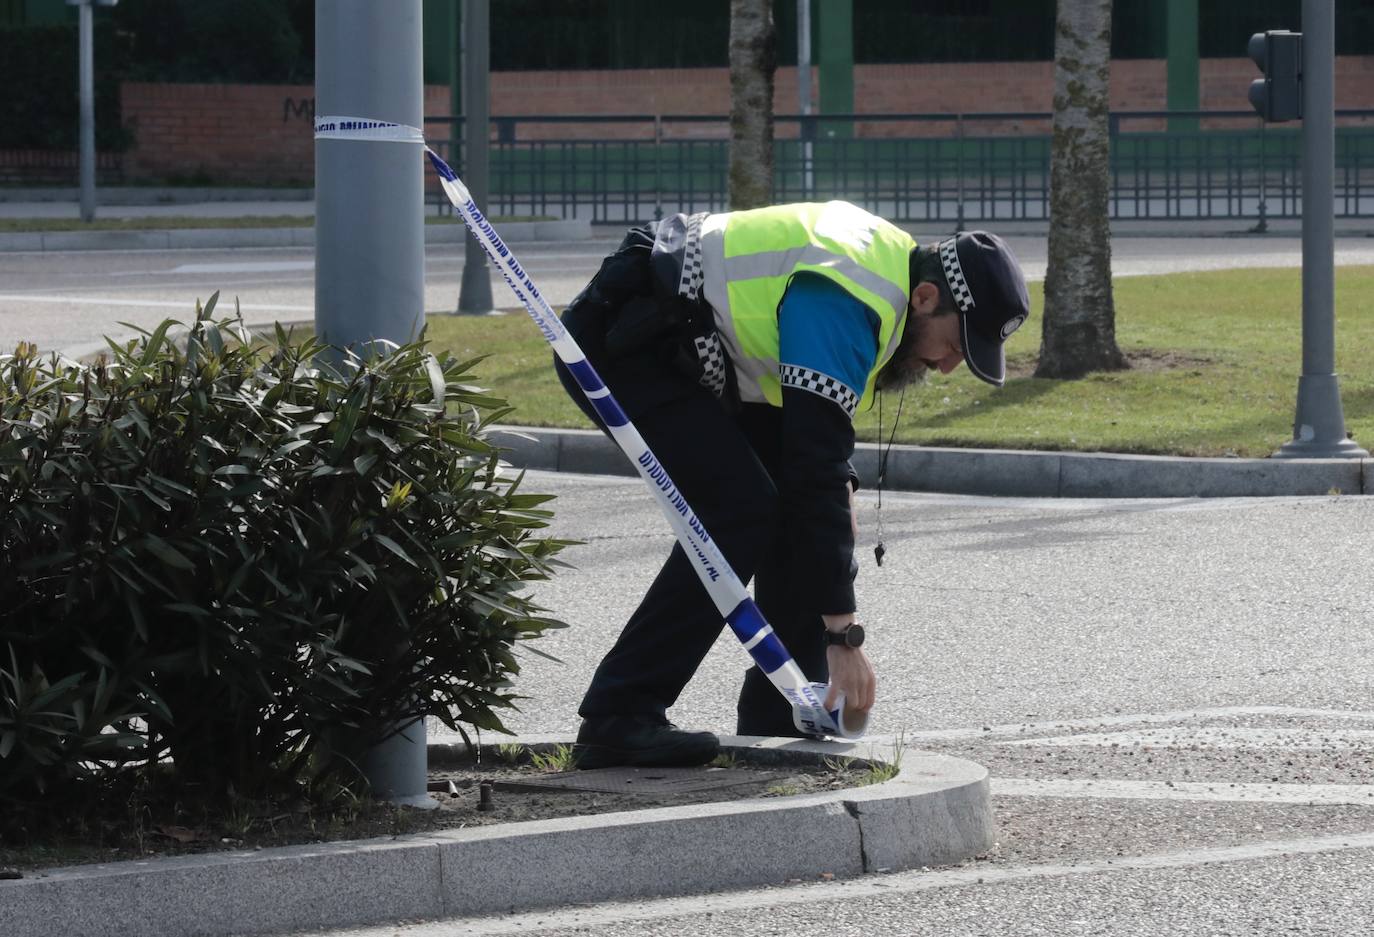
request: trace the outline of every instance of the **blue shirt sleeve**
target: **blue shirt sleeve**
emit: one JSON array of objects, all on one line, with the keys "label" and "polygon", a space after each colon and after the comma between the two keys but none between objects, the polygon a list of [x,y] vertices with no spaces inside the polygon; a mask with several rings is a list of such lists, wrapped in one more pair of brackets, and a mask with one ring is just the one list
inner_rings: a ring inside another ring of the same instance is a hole
[{"label": "blue shirt sleeve", "polygon": [[852,418],[878,354],[879,318],[874,312],[834,282],[820,275],[803,273],[794,277],[785,294],[779,310],[780,365],[783,386],[804,390],[833,400]]},{"label": "blue shirt sleeve", "polygon": [[832,281],[818,274],[795,275],[779,308],[779,323],[782,408],[781,449],[777,478],[791,566],[801,603],[819,613],[843,614],[855,610],[853,541],[849,501],[850,458],[854,449],[853,416],[878,353],[879,320],[876,314]]}]

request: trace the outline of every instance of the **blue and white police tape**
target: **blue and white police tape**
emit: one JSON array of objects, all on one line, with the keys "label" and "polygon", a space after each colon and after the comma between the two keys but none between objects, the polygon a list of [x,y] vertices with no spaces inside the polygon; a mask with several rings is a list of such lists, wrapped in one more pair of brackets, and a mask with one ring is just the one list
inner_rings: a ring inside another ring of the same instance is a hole
[{"label": "blue and white police tape", "polygon": [[[830,687],[808,681],[671,479],[522,266],[473,201],[466,187],[444,160],[426,146],[425,151],[439,177],[443,190],[604,422],[610,434],[648,485],[717,609],[755,663],[792,706],[794,723],[800,731],[817,736],[829,735],[852,739],[862,737],[867,725],[867,714],[846,713],[842,694],[832,710],[823,705]],[[329,117],[316,120],[316,138],[403,142],[424,142],[420,130],[393,123],[345,117]]]},{"label": "blue and white police tape", "polygon": [[417,128],[397,123],[351,117],[326,116],[314,118],[314,133],[316,139],[386,142],[425,143],[423,131]]}]

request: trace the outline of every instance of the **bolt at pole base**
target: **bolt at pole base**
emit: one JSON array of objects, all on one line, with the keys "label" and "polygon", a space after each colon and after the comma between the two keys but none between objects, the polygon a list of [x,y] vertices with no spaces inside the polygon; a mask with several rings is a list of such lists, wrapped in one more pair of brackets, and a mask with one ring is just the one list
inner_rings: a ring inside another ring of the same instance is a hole
[{"label": "bolt at pole base", "polygon": [[1325,375],[1303,375],[1299,377],[1297,408],[1294,426],[1294,438],[1274,453],[1274,458],[1367,458],[1369,453],[1347,437],[1337,377],[1334,373]]}]

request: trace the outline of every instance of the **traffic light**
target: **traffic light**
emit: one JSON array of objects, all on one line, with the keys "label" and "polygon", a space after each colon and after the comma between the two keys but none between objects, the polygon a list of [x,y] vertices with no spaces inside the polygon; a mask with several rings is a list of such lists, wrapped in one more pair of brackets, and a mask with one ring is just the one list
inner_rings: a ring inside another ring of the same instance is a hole
[{"label": "traffic light", "polygon": [[1302,118],[1302,65],[1301,46],[1302,34],[1284,30],[1273,30],[1252,35],[1248,44],[1248,54],[1265,76],[1251,82],[1248,95],[1250,103],[1266,122],[1289,121]]}]

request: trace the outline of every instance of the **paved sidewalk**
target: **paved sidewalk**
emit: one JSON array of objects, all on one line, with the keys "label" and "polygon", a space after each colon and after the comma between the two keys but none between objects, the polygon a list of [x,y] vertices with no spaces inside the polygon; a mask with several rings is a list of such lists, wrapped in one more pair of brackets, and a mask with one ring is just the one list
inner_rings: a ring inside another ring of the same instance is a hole
[{"label": "paved sidewalk", "polygon": [[[313,246],[315,205],[313,189],[122,189],[100,189],[97,220],[205,219],[204,227],[144,228],[133,230],[0,231],[0,251],[162,250],[188,248],[259,248]],[[0,190],[0,221],[79,219],[77,190],[53,189],[25,190]],[[581,241],[593,236],[589,218],[528,222],[503,222],[501,231],[506,241]],[[462,242],[464,227],[457,225],[426,225],[426,242],[433,245]],[[306,219],[293,227],[225,227],[226,222],[250,218],[279,218],[284,217]],[[424,207],[426,216],[452,215],[448,208],[431,202]]]},{"label": "paved sidewalk", "polygon": [[[210,226],[217,220],[253,217],[314,217],[314,191],[309,188],[277,189],[104,187],[98,190],[97,219],[204,218]],[[229,229],[211,227],[165,231],[118,232],[70,231],[39,237],[34,233],[0,234],[0,251],[86,250],[197,247],[274,247],[312,244],[312,229]],[[1268,219],[1265,232],[1256,232],[1257,218],[1154,218],[1148,219],[1119,219],[1111,224],[1115,237],[1294,237],[1302,234],[1299,218]],[[0,220],[77,218],[79,193],[75,188],[0,189]],[[990,227],[1005,235],[1043,235],[1049,226],[1046,220],[968,219],[965,228]],[[1335,228],[1337,237],[1374,237],[1374,218],[1337,218]],[[543,231],[541,239],[592,237],[588,216],[559,223],[564,227]],[[955,228],[951,219],[910,223],[908,227],[926,232]],[[426,204],[426,215],[447,214],[446,206]],[[623,224],[604,225],[606,237],[618,237]],[[426,238],[447,240],[446,236],[429,229]],[[518,227],[505,222],[502,235],[513,229],[520,238]]]}]

